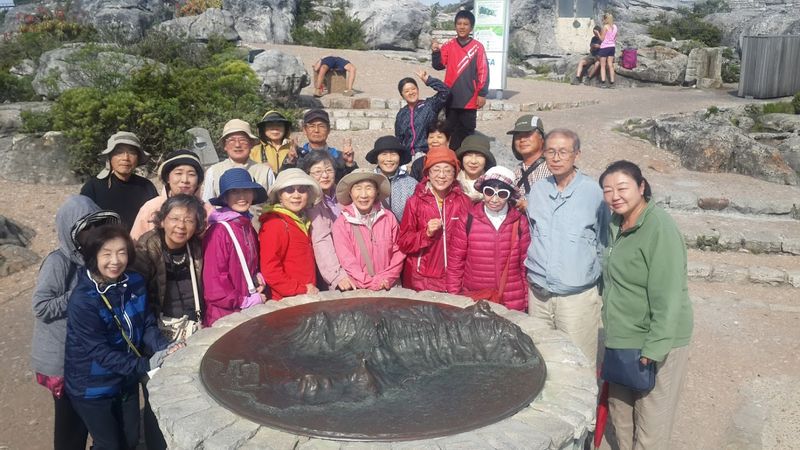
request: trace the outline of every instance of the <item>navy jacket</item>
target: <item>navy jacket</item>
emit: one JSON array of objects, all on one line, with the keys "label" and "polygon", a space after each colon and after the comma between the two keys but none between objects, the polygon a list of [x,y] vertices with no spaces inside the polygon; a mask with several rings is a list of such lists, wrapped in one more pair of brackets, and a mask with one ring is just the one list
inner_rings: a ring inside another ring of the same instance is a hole
[{"label": "navy jacket", "polygon": [[440,111],[446,103],[451,90],[441,81],[429,75],[426,85],[437,91],[435,96],[425,99],[419,100],[412,110],[407,104],[396,114],[395,127],[395,135],[402,143],[405,148],[409,149],[412,155],[418,152],[427,152],[428,148],[427,141],[427,127],[436,121]]},{"label": "navy jacket", "polygon": [[[140,377],[149,370],[149,357],[156,351],[166,348],[170,342],[160,333],[155,316],[148,308],[145,282],[140,274],[133,272],[126,272],[119,282],[102,288],[97,285],[84,266],[80,271],[79,280],[70,297],[67,309],[67,328],[64,370],[66,392],[72,397],[90,399],[114,397],[124,389],[136,385]],[[125,332],[143,356],[138,358],[128,346],[111,314],[100,295],[103,290]]]}]

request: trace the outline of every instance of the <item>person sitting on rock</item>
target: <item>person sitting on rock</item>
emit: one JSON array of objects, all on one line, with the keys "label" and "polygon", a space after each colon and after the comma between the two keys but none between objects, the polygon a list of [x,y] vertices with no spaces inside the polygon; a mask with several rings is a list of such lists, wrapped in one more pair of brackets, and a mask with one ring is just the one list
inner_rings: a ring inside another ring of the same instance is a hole
[{"label": "person sitting on rock", "polygon": [[264,114],[264,115],[257,125],[260,142],[251,149],[250,154],[250,158],[255,161],[261,163],[267,163],[275,174],[279,172],[282,164],[288,155],[296,152],[294,140],[289,138],[292,128],[291,121],[278,111],[271,110]]},{"label": "person sitting on rock", "polygon": [[346,79],[347,89],[341,93],[345,96],[354,96],[353,86],[356,76],[356,67],[349,61],[340,57],[332,56],[327,56],[315,62],[312,67],[316,75],[315,80],[316,82],[314,96],[319,97],[324,96],[324,83],[325,77],[328,71],[339,72],[346,71]]},{"label": "person sitting on rock", "polygon": [[376,173],[368,169],[359,169],[344,177],[338,184],[336,190],[337,199],[342,206],[342,211],[333,226],[333,236],[337,258],[357,288],[375,290],[389,290],[398,283],[405,256],[400,250],[398,245],[399,225],[393,213],[382,206],[382,201],[389,197],[391,190],[390,181],[382,174]]},{"label": "person sitting on rock", "polygon": [[354,153],[350,139],[345,139],[342,151],[328,145],[327,139],[330,133],[330,120],[327,112],[320,109],[312,109],[305,113],[303,121],[303,129],[308,142],[297,149],[297,157],[287,157],[284,161],[281,170],[289,168],[301,168],[305,166],[304,159],[313,151],[327,152],[335,161],[335,181],[337,182],[348,173],[359,167],[354,159]]},{"label": "person sitting on rock", "polygon": [[[590,54],[582,58],[577,67],[576,74],[571,83],[573,86],[583,82],[588,85],[589,80],[596,74],[600,64],[598,56],[600,45],[602,41],[599,36],[602,29],[599,25],[593,28],[593,36],[590,42]],[[585,79],[583,73],[587,67],[589,68]]]},{"label": "person sitting on rock", "polygon": [[137,215],[142,206],[148,201],[158,195],[156,188],[148,179],[135,174],[135,168],[146,163],[150,155],[143,150],[138,136],[130,132],[120,131],[111,136],[107,142],[107,147],[100,153],[107,158],[104,169],[94,178],[89,179],[81,189],[80,194],[89,197],[102,209],[114,211],[120,215],[124,227],[130,232]]}]

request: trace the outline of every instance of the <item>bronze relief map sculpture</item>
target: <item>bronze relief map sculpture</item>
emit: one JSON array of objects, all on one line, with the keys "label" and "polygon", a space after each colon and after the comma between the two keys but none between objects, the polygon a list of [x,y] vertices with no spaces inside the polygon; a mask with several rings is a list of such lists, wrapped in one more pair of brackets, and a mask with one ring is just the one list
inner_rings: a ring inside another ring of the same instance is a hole
[{"label": "bronze relief map sculpture", "polygon": [[201,377],[210,395],[228,409],[251,420],[296,434],[343,440],[378,441],[416,440],[453,434],[485,426],[511,416],[534,400],[543,387],[546,377],[544,361],[531,340],[519,327],[492,312],[488,303],[480,302],[463,309],[448,305],[396,298],[353,298],[307,304],[284,309],[252,319],[227,333],[208,349],[201,363]]}]

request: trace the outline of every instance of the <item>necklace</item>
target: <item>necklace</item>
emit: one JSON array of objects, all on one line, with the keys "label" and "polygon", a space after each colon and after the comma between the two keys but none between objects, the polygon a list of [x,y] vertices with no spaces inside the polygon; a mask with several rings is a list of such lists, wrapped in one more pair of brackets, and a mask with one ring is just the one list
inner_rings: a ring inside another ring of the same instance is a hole
[{"label": "necklace", "polygon": [[185,252],[179,256],[174,255],[170,255],[173,264],[176,265],[183,265],[186,261],[187,256]]}]

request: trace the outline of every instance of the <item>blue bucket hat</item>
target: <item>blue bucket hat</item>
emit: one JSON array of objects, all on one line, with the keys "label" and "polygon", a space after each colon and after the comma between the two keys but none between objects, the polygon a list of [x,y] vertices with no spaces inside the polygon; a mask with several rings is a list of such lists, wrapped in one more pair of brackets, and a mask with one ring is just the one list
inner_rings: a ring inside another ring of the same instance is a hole
[{"label": "blue bucket hat", "polygon": [[225,171],[220,178],[219,187],[220,185],[220,194],[216,197],[209,199],[209,203],[215,206],[227,206],[225,199],[225,195],[229,190],[236,189],[254,189],[255,195],[252,205],[264,203],[267,197],[267,193],[264,187],[254,181],[248,171],[242,168],[232,168]]}]

